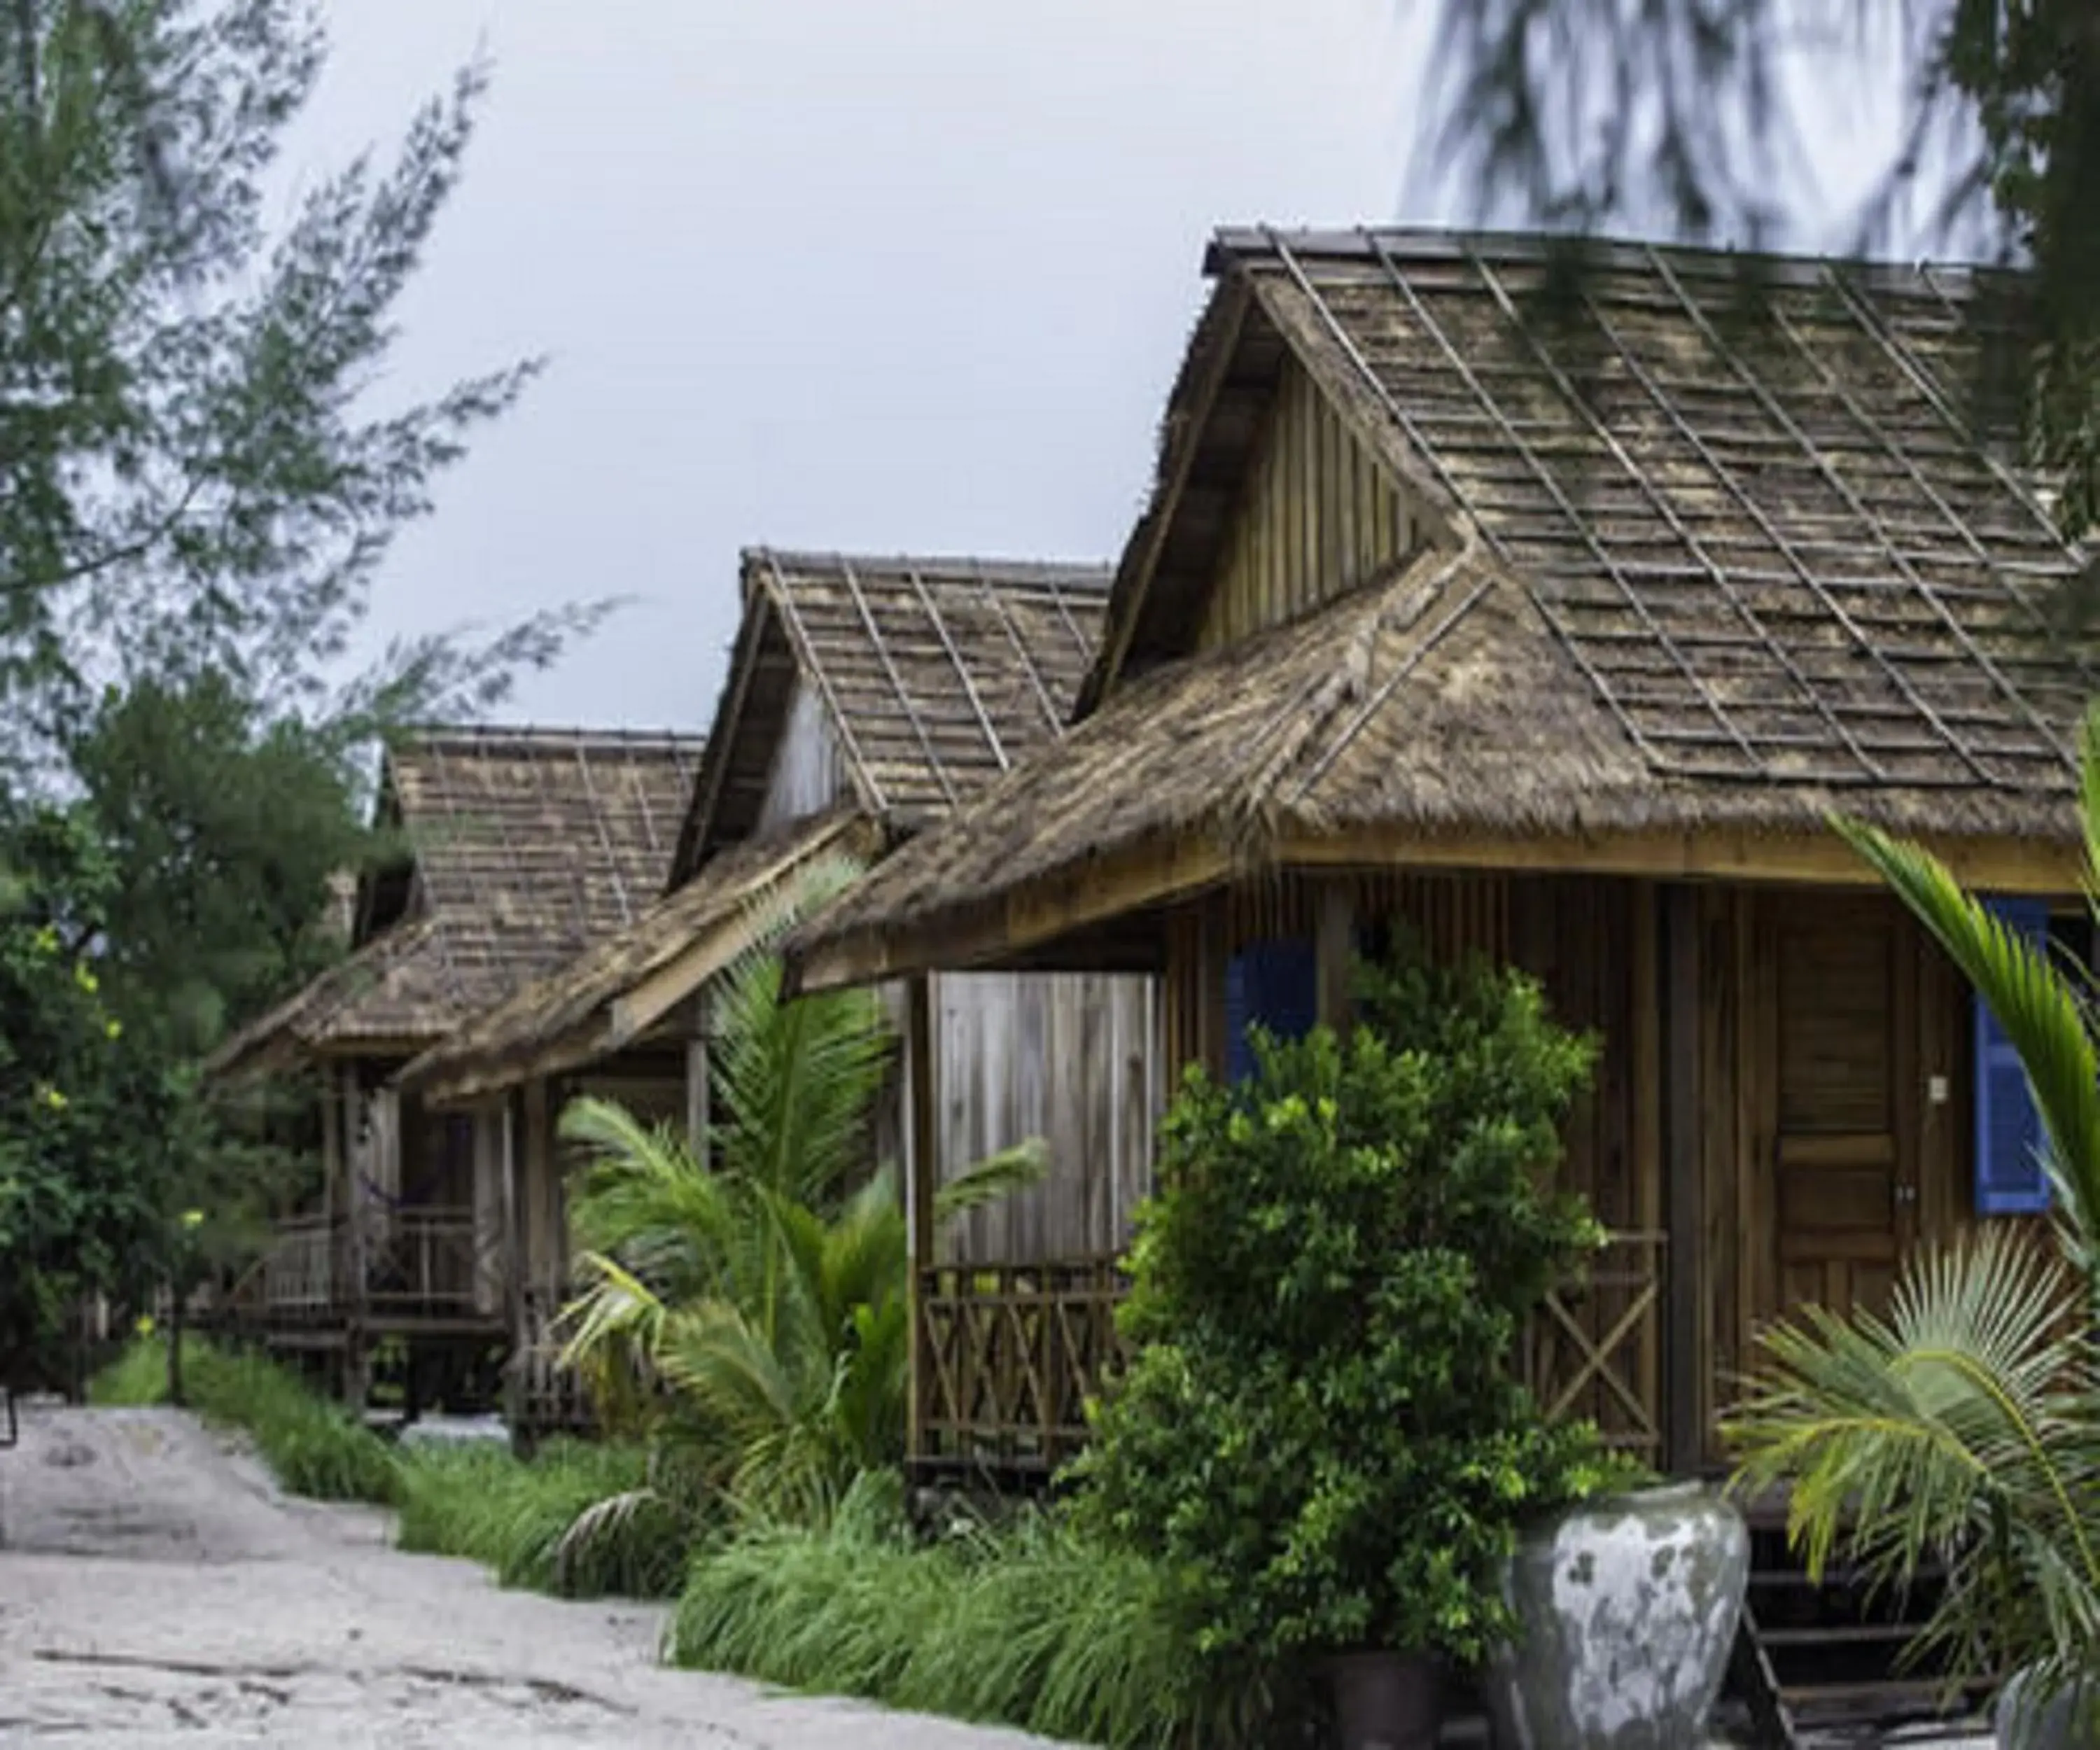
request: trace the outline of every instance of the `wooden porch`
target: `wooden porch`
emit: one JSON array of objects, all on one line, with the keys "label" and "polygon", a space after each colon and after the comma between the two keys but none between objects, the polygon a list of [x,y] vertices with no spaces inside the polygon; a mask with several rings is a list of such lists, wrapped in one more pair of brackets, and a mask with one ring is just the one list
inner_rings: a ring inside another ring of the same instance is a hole
[{"label": "wooden porch", "polygon": [[[1866,889],[1542,873],[1387,870],[1289,871],[1210,890],[1151,915],[1159,937],[1164,1058],[1231,1074],[1231,1043],[1245,1021],[1231,968],[1251,949],[1301,956],[1301,1025],[1346,1017],[1353,956],[1397,929],[1442,959],[1480,954],[1534,975],[1562,1023],[1595,1033],[1601,1050],[1593,1083],[1566,1123],[1560,1182],[1582,1195],[1612,1238],[1587,1272],[1546,1301],[1524,1338],[1521,1371],[1549,1414],[1594,1420],[1609,1442],[1665,1474],[1705,1474],[1727,1464],[1718,1425],[1755,1362],[1758,1329],[1812,1303],[1842,1311],[1882,1303],[1908,1258],[1983,1219],[2033,1207],[2009,1191],[2010,1166],[1985,1153],[1976,1087],[1986,1040],[1970,995],[1940,950],[1891,896]],[[1112,1317],[1120,1281],[1107,1256],[1050,1262],[933,1247],[921,1232],[919,1276],[911,1460],[920,1472],[1026,1482],[1053,1472],[1086,1439],[1085,1406],[1121,1359]],[[2022,902],[2033,929],[2067,927],[2036,900]]]}]

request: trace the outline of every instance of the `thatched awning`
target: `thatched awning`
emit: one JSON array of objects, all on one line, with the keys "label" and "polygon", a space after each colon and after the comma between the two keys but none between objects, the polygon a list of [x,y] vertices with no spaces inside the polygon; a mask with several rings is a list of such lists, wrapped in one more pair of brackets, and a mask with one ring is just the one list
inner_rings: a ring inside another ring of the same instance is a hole
[{"label": "thatched awning", "polygon": [[1657,775],[1550,633],[1527,589],[1495,560],[1473,547],[1423,553],[1393,577],[1287,627],[1147,673],[949,822],[913,840],[788,942],[789,962],[804,989],[1008,956],[1067,932],[1277,863],[1562,867],[1825,879],[1863,879],[1826,827],[1836,809],[1937,843],[2003,888],[2066,891],[2075,883],[2076,833],[2068,770],[2054,788],[1831,787],[1812,780],[1753,785]]},{"label": "thatched awning", "polygon": [[289,998],[226,1039],[205,1063],[206,1076],[219,1081],[282,1073],[314,1057],[349,1055],[407,1055],[438,1038],[457,978],[439,923],[429,919],[388,931],[330,968]]},{"label": "thatched awning", "polygon": [[560,1073],[629,1047],[752,947],[768,925],[768,912],[817,868],[840,858],[858,862],[876,854],[880,835],[875,824],[851,809],[832,813],[717,857],[684,886],[648,907],[629,927],[616,932],[476,1018],[408,1065],[400,1080],[435,1105],[465,1103],[535,1078]]}]

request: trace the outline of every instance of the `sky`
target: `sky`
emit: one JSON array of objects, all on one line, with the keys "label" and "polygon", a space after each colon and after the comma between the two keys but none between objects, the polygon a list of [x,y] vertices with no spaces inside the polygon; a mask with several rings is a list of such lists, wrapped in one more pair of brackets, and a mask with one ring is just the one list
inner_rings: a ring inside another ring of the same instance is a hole
[{"label": "sky", "polygon": [[332,0],[333,62],[287,153],[285,200],[363,148],[390,146],[419,103],[482,46],[496,74],[466,174],[402,311],[404,336],[378,395],[424,396],[458,376],[529,354],[549,355],[549,374],[440,485],[436,514],[404,533],[378,580],[375,634],[504,624],[535,609],[619,594],[634,602],[547,674],[527,677],[501,716],[543,722],[705,730],[737,622],[737,555],[743,545],[1108,559],[1116,556],[1149,483],[1156,424],[1201,297],[1203,240],[1219,223],[1373,222],[1401,216],[1428,18],[1396,0]]}]

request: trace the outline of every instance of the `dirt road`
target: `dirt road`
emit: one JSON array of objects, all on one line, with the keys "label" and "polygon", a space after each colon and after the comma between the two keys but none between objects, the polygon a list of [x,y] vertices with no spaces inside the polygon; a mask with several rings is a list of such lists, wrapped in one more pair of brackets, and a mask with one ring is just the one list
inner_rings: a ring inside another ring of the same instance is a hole
[{"label": "dirt road", "polygon": [[739,1681],[662,1670],[653,1658],[660,1614],[647,1607],[562,1602],[498,1590],[471,1564],[391,1551],[383,1514],[291,1501],[187,1417],[167,1411],[39,1410],[25,1417],[20,1448],[0,1453],[0,1743],[207,1747],[262,1743],[333,1748],[615,1746],[633,1750],[1022,1750],[1039,1740],[837,1704],[771,1696]]}]

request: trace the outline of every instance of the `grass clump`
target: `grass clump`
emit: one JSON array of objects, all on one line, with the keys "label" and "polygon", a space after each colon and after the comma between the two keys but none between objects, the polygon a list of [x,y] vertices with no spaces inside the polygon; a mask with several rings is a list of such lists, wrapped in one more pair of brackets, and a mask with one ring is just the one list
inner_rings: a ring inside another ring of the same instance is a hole
[{"label": "grass clump", "polygon": [[[188,1403],[210,1423],[246,1432],[278,1482],[289,1493],[320,1500],[392,1503],[400,1492],[400,1466],[392,1448],[341,1406],[319,1397],[298,1376],[258,1355],[225,1349],[200,1338],[185,1338],[183,1351],[184,1387]],[[139,1405],[166,1402],[167,1347],[165,1338],[140,1338],[90,1385],[89,1400],[100,1405]]]},{"label": "grass clump", "polygon": [[980,1527],[933,1545],[915,1542],[906,1522],[896,1477],[862,1477],[827,1527],[757,1526],[695,1557],[667,1641],[667,1656],[681,1666],[727,1671],[799,1690],[858,1695],[893,1705],[1118,1748],[1237,1743],[1259,1697],[1222,1694],[1196,1680],[1205,1666],[1185,1629],[1189,1616],[1171,1575],[1140,1558],[1097,1547],[1052,1515],[1029,1514],[1006,1528]]},{"label": "grass clump", "polygon": [[665,1597],[675,1591],[686,1556],[686,1536],[678,1518],[649,1491],[647,1455],[633,1446],[553,1441],[527,1461],[488,1444],[420,1449],[402,1463],[398,1544],[405,1550],[470,1558],[492,1569],[501,1585],[562,1596]]}]

